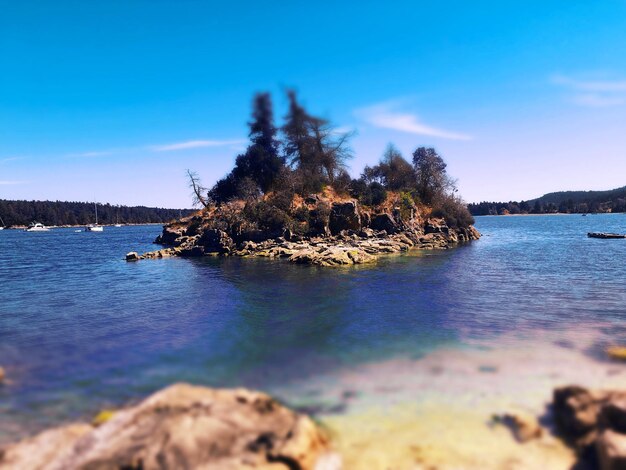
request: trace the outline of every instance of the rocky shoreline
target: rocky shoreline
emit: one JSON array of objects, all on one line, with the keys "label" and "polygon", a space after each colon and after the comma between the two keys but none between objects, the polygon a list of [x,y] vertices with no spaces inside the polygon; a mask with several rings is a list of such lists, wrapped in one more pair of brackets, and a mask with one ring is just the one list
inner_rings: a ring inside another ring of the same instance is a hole
[{"label": "rocky shoreline", "polygon": [[[381,255],[404,252],[413,249],[446,249],[480,238],[480,233],[472,226],[464,228],[450,227],[443,218],[428,217],[423,219],[414,208],[405,219],[398,209],[374,214],[367,212],[354,200],[330,203],[327,221],[317,231],[303,235],[284,229],[273,233],[259,230],[246,230],[228,221],[239,208],[231,206],[229,215],[224,210],[204,213],[166,225],[155,243],[165,245],[165,248],[143,254],[131,252],[126,255],[126,261],[171,257],[232,256],[283,259],[296,263],[323,266],[336,266],[372,263]],[[311,207],[306,209],[313,213],[318,210],[316,199],[312,198]]]},{"label": "rocky shoreline", "polygon": [[[155,393],[136,405],[117,410],[104,410],[89,423],[82,422],[69,424],[46,430],[34,436],[0,448],[0,470],[23,468],[46,470],[77,469],[122,469],[195,468],[290,470],[338,470],[345,468],[341,453],[333,446],[330,432],[320,427],[309,417],[286,408],[264,393],[243,389],[216,389],[179,383]],[[542,417],[516,412],[493,417],[492,425],[500,424],[510,428],[512,440],[525,447],[530,441],[541,441],[546,448],[554,447],[547,435],[555,432],[557,437],[575,451],[578,460],[574,468],[586,469],[615,470],[626,469],[626,392],[619,390],[591,390],[573,385],[555,389],[548,415]]]}]

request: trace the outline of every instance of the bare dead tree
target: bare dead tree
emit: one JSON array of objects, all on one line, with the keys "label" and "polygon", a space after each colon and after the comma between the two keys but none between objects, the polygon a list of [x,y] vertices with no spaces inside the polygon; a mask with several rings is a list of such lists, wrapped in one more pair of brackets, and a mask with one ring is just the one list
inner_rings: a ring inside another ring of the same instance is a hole
[{"label": "bare dead tree", "polygon": [[192,204],[195,206],[199,204],[206,208],[209,206],[207,196],[208,189],[203,186],[200,178],[197,172],[187,169],[186,172],[188,179],[188,183],[189,187],[192,191]]}]

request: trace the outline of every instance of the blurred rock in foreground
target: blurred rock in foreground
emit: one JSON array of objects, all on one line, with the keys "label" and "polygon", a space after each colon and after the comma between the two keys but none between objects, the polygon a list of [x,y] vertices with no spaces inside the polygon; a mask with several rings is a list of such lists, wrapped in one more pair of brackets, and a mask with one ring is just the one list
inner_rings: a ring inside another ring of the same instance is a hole
[{"label": "blurred rock in foreground", "polygon": [[309,417],[298,414],[282,406],[265,394],[244,389],[222,390],[184,384],[175,384],[154,394],[135,406],[115,412],[107,421],[97,426],[86,424],[72,424],[48,430],[0,450],[0,469],[60,470],[77,469],[196,469],[333,470],[341,468],[339,458],[330,452],[328,440]]}]

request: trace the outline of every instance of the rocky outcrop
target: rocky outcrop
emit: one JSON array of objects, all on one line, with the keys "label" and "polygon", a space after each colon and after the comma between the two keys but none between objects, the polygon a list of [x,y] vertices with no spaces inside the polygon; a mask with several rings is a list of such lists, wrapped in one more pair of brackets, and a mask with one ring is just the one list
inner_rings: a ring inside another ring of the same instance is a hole
[{"label": "rocky outcrop", "polygon": [[[452,228],[441,218],[423,218],[417,207],[364,209],[356,200],[333,201],[320,195],[311,195],[302,200],[297,211],[299,219],[307,227],[288,225],[280,230],[275,226],[276,220],[272,218],[273,228],[264,231],[244,217],[245,204],[241,202],[223,205],[164,227],[163,233],[154,241],[167,247],[163,249],[139,255],[132,252],[127,255],[127,261],[174,256],[190,257],[209,256],[232,256],[282,258],[295,263],[325,266],[341,266],[374,262],[379,255],[402,252],[412,248],[421,249],[446,249],[465,242],[477,239],[481,236],[474,227]],[[270,212],[274,218],[281,212]]]},{"label": "rocky outcrop", "polygon": [[569,444],[584,458],[591,458],[596,457],[601,470],[620,470],[626,468],[626,391],[608,391],[590,390],[576,386],[568,386],[554,390],[553,412],[556,425],[558,430],[565,440]]},{"label": "rocky outcrop", "polygon": [[347,202],[339,202],[332,204],[329,219],[329,228],[331,234],[336,235],[345,230],[352,230],[357,231],[361,229],[361,218],[358,209],[358,205],[356,201],[349,201]]},{"label": "rocky outcrop", "polygon": [[113,469],[223,469],[308,470],[319,469],[334,470],[339,468],[338,458],[330,453],[327,439],[310,418],[296,413],[280,405],[265,394],[244,389],[220,390],[182,384],[176,384],[156,393],[136,406],[115,412],[103,423],[98,426],[86,424],[73,424],[46,431],[0,450],[0,469],[62,470]]}]

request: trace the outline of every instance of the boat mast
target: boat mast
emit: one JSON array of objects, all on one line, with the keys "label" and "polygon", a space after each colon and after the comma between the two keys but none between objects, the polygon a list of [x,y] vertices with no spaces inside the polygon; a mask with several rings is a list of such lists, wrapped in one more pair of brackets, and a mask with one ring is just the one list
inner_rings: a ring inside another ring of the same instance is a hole
[{"label": "boat mast", "polygon": [[95,225],[98,225],[98,217],[97,208],[97,204],[98,203],[94,202],[95,212]]}]

